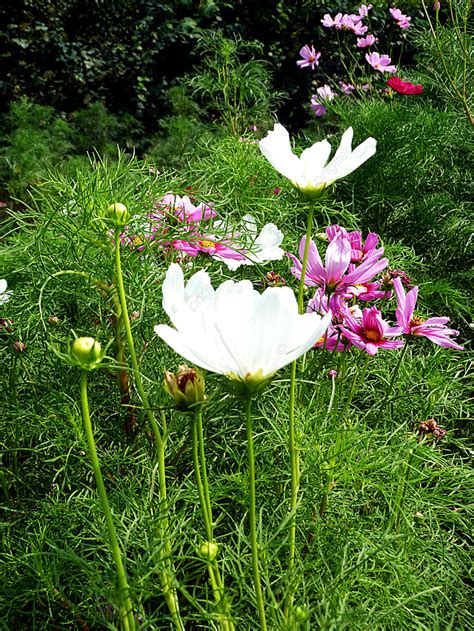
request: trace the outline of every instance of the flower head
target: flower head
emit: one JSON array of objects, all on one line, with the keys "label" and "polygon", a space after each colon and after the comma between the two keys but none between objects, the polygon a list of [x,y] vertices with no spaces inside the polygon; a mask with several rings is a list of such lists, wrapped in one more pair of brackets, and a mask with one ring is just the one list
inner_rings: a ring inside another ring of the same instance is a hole
[{"label": "flower head", "polygon": [[202,270],[193,275],[186,285],[180,265],[172,264],[168,269],[163,286],[163,307],[175,328],[161,324],[155,327],[155,332],[178,353],[198,366],[216,373],[225,375],[238,382],[251,392],[270,379],[275,372],[309,350],[317,339],[323,335],[331,319],[330,314],[322,318],[314,313],[300,315],[293,291],[287,287],[269,287],[261,294],[254,289],[250,281],[246,280],[238,282],[226,281],[216,289],[212,287],[208,274]]},{"label": "flower head", "polygon": [[399,277],[393,278],[393,285],[398,303],[396,312],[397,324],[401,329],[403,334],[413,336],[423,336],[430,340],[434,343],[445,348],[452,348],[458,350],[463,350],[463,347],[452,340],[450,336],[457,336],[460,332],[446,327],[449,317],[433,317],[425,320],[417,316],[413,316],[418,296],[418,287],[415,287],[405,294],[402,281]]},{"label": "flower head", "polygon": [[321,56],[321,52],[316,52],[314,46],[308,47],[310,46],[306,45],[301,48],[300,52],[301,60],[296,61],[298,67],[302,68],[307,67],[311,67],[313,70],[315,66],[319,65],[319,59]]},{"label": "flower head", "polygon": [[406,29],[410,27],[411,17],[407,16],[402,13],[400,9],[394,8],[390,8],[389,10],[393,18],[401,29]]},{"label": "flower head", "polygon": [[378,41],[378,38],[371,34],[367,34],[365,38],[358,38],[357,41],[357,47],[362,48],[370,47],[372,45]]},{"label": "flower head", "polygon": [[289,133],[281,124],[275,124],[273,131],[269,132],[267,136],[259,142],[260,149],[263,154],[277,171],[286,177],[304,194],[311,197],[320,197],[324,190],[337,180],[349,175],[373,155],[376,150],[376,139],[368,138],[353,151],[351,149],[353,133],[351,126],[343,134],[340,145],[331,161],[327,164],[331,150],[331,146],[327,140],[321,141],[304,150],[299,158],[292,152]]},{"label": "flower head", "polygon": [[354,346],[366,351],[370,355],[374,355],[378,352],[379,348],[386,348],[393,349],[402,347],[405,343],[401,340],[390,340],[388,338],[400,335],[401,331],[401,327],[390,327],[387,322],[382,319],[381,312],[374,306],[363,310],[361,322],[355,319],[348,309],[345,310],[344,317],[344,325],[340,327],[342,334],[354,344]]},{"label": "flower head", "polygon": [[10,298],[12,294],[12,290],[7,290],[7,281],[4,279],[0,279],[0,305],[2,305],[6,303]]},{"label": "flower head", "polygon": [[376,70],[383,73],[386,72],[393,73],[397,72],[397,67],[393,65],[390,65],[391,59],[387,54],[380,55],[376,52],[371,53],[366,53],[365,58],[368,63]]},{"label": "flower head", "polygon": [[421,94],[423,91],[423,87],[420,83],[415,85],[409,82],[406,82],[395,76],[389,78],[386,83],[390,87],[396,92],[400,94],[406,95]]},{"label": "flower head", "polygon": [[363,18],[367,16],[370,9],[374,7],[373,6],[372,4],[366,5],[362,4],[358,9],[358,11],[359,15]]}]

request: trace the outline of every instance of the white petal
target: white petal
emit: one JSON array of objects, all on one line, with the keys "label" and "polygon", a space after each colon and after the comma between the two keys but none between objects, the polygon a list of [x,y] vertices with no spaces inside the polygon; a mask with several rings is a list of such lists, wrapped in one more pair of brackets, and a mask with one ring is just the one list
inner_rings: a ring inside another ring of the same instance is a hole
[{"label": "white petal", "polygon": [[180,332],[166,325],[158,325],[153,328],[157,335],[163,339],[175,352],[194,364],[202,368],[209,370],[218,374],[227,374],[227,366],[223,366],[218,357],[209,352],[203,353],[196,349],[194,345],[190,345],[186,337]]},{"label": "white petal", "polygon": [[302,165],[302,169],[306,182],[316,184],[317,187],[321,184],[320,179],[321,173],[325,166],[331,151],[331,146],[327,139],[316,143],[302,152],[300,159]]},{"label": "white petal", "polygon": [[268,132],[267,136],[259,142],[259,146],[262,153],[277,171],[292,181],[297,180],[301,172],[300,162],[297,156],[292,152],[289,134],[287,130],[280,124],[275,124],[273,131]]}]

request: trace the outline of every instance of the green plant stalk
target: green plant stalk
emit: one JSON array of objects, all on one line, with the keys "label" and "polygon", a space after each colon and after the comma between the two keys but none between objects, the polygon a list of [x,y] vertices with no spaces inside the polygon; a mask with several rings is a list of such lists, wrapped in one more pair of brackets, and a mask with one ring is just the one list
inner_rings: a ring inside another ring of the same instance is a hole
[{"label": "green plant stalk", "polygon": [[397,496],[395,498],[395,503],[394,512],[393,512],[389,523],[393,521],[394,528],[397,533],[399,532],[402,510],[409,482],[411,470],[411,466],[413,459],[415,449],[410,449],[405,465],[403,477],[399,485]]},{"label": "green plant stalk", "polygon": [[[289,400],[289,445],[291,477],[291,492],[290,509],[289,532],[289,573],[291,574],[294,568],[296,560],[296,514],[300,477],[299,452],[296,442],[295,419],[295,405],[297,361],[295,360],[291,365],[290,387]],[[303,257],[301,276],[298,291],[298,307],[299,313],[303,313],[304,282],[306,273],[313,219],[314,209],[313,205],[310,205],[307,218],[306,240]],[[294,594],[294,589],[290,589],[286,601],[284,613],[286,619],[288,620],[289,614],[292,609]]]},{"label": "green plant stalk", "polygon": [[168,517],[165,459],[166,429],[165,418],[163,424],[163,436],[161,433],[145,392],[139,369],[129,317],[124,286],[120,252],[120,227],[115,227],[115,261],[117,280],[121,309],[121,317],[123,318],[135,381],[141,400],[149,421],[154,437],[154,457],[158,463],[159,477],[159,488],[160,500],[163,507],[163,515],[160,528],[161,534],[164,538],[164,553],[161,558],[166,567],[161,574],[161,582],[163,593],[175,627],[180,631],[184,628],[180,618],[178,601],[176,592],[172,585],[173,579],[172,567],[170,559],[171,553],[171,547],[166,535],[169,526]]},{"label": "green plant stalk", "polygon": [[[211,506],[206,466],[202,425],[202,410],[196,412],[193,422],[193,461],[202,515],[205,526],[206,536],[207,542],[212,543],[214,538],[212,510]],[[234,626],[228,615],[224,595],[224,584],[219,571],[217,558],[207,560],[209,577],[215,601],[220,614],[219,621],[219,627],[224,631],[234,631]]]},{"label": "green plant stalk", "polygon": [[129,589],[112,515],[108,500],[104,483],[96,450],[89,410],[87,390],[87,370],[81,369],[81,403],[83,420],[88,444],[89,454],[92,464],[101,503],[106,522],[108,534],[109,542],[116,567],[119,588],[120,610],[121,624],[124,631],[135,631],[135,622],[133,614],[133,609],[130,598]]},{"label": "green plant stalk", "polygon": [[392,392],[395,381],[398,375],[399,369],[401,365],[407,350],[408,346],[408,340],[406,340],[403,348],[400,353],[398,361],[394,370],[387,390],[380,406],[380,408],[375,410],[380,416],[385,408],[387,402]]},{"label": "green plant stalk", "polygon": [[255,592],[259,614],[260,626],[260,631],[267,631],[267,626],[264,599],[260,579],[256,516],[255,468],[252,419],[252,398],[249,396],[245,403],[246,425],[247,442],[249,477],[249,517],[251,548],[252,567]]}]

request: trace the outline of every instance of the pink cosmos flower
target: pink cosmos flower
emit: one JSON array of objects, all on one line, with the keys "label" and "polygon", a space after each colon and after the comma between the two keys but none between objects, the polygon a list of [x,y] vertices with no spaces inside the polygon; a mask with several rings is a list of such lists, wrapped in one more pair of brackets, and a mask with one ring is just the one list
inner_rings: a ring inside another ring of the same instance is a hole
[{"label": "pink cosmos flower", "polygon": [[439,0],[435,0],[434,4],[433,5],[433,10],[437,12],[440,10],[441,6],[441,4]]},{"label": "pink cosmos flower", "polygon": [[398,77],[393,76],[388,79],[386,83],[396,92],[400,94],[406,95],[410,95],[421,94],[423,91],[423,85],[419,84],[415,85],[409,82],[405,82]]},{"label": "pink cosmos flower", "polygon": [[374,7],[373,6],[372,4],[366,5],[362,4],[359,8],[358,11],[359,15],[363,18],[367,16],[370,9]]},{"label": "pink cosmos flower", "polygon": [[376,52],[371,53],[366,53],[365,56],[366,61],[375,69],[383,73],[386,72],[393,73],[397,72],[397,67],[393,65],[390,65],[391,59],[387,54],[380,55]]},{"label": "pink cosmos flower", "polygon": [[329,14],[325,14],[321,22],[324,27],[329,28],[335,28],[338,30],[342,29],[342,25],[343,17],[342,13],[338,13],[333,19]]},{"label": "pink cosmos flower", "polygon": [[154,207],[159,211],[159,215],[151,214],[151,218],[157,218],[171,215],[184,222],[199,222],[203,220],[208,220],[216,215],[212,208],[202,203],[197,206],[193,205],[188,195],[181,197],[168,192],[160,201],[154,203]]},{"label": "pink cosmos flower", "polygon": [[453,348],[457,350],[463,350],[463,347],[452,340],[449,336],[456,336],[460,333],[455,330],[447,328],[445,324],[449,321],[449,317],[434,317],[424,320],[421,318],[413,315],[418,295],[418,287],[414,287],[406,295],[400,278],[393,278],[393,284],[398,302],[398,306],[396,312],[397,323],[401,328],[403,334],[414,336],[422,336],[429,339],[434,343],[445,348]]},{"label": "pink cosmos flower", "polygon": [[328,85],[325,85],[317,88],[317,95],[312,95],[311,100],[311,108],[315,113],[316,117],[321,117],[328,111],[323,101],[331,101],[336,95]]},{"label": "pink cosmos flower", "polygon": [[355,90],[355,86],[351,84],[350,84],[340,81],[339,84],[340,87],[343,92],[348,96],[350,96],[353,91]]},{"label": "pink cosmos flower", "polygon": [[394,8],[390,8],[389,10],[391,14],[393,19],[396,21],[398,26],[402,29],[406,29],[410,27],[411,17],[407,16],[402,13],[400,9]]},{"label": "pink cosmos flower", "polygon": [[[362,241],[362,235],[360,231],[355,231],[349,232],[344,228],[336,224],[326,227],[326,234],[328,241],[332,241],[336,237],[341,234],[348,239],[351,245],[351,263],[358,263],[366,259],[376,250],[379,240],[379,236],[375,233],[369,233],[366,238],[365,242]],[[383,252],[383,250],[381,250],[380,257]]]},{"label": "pink cosmos flower", "polygon": [[358,38],[357,41],[357,47],[362,48],[370,47],[372,45],[378,41],[378,38],[371,34],[366,34],[368,35],[364,38]]},{"label": "pink cosmos flower", "polygon": [[298,67],[302,68],[307,67],[311,67],[313,70],[315,66],[319,65],[319,59],[321,56],[320,52],[316,53],[314,46],[308,47],[310,46],[306,45],[301,48],[300,52],[301,60],[296,61]]},{"label": "pink cosmos flower", "polygon": [[344,313],[344,324],[340,328],[343,336],[350,340],[356,347],[366,351],[371,356],[375,355],[380,348],[386,348],[393,349],[402,347],[405,343],[401,340],[390,340],[388,338],[400,335],[402,331],[401,327],[390,327],[387,322],[383,320],[381,312],[374,306],[369,308],[365,308],[362,313],[362,321],[357,321],[347,308]]},{"label": "pink cosmos flower", "polygon": [[[383,248],[376,249],[357,267],[353,266],[349,269],[351,257],[351,243],[343,234],[339,234],[328,245],[325,256],[325,265],[323,266],[318,250],[314,242],[310,240],[307,268],[304,283],[309,286],[320,286],[332,292],[343,292],[347,286],[368,282],[389,264],[386,258],[381,259]],[[302,264],[294,255],[288,254],[294,265],[290,272],[297,278],[301,278]],[[303,258],[306,239],[305,235],[300,241],[299,252],[301,259]]]}]

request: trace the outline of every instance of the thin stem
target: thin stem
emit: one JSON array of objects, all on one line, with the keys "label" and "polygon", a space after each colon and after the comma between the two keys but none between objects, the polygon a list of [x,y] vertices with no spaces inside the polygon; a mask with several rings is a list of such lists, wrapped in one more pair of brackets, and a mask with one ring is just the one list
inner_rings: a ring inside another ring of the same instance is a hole
[{"label": "thin stem", "polygon": [[166,435],[166,420],[162,410],[163,434],[161,433],[151,407],[143,385],[137,359],[127,306],[120,255],[120,227],[115,227],[115,262],[121,310],[121,314],[125,328],[135,381],[143,406],[147,415],[154,438],[154,457],[158,463],[159,477],[159,488],[160,498],[163,508],[163,515],[160,526],[161,535],[164,539],[164,553],[161,558],[165,566],[161,574],[161,585],[175,628],[182,631],[183,625],[180,618],[178,601],[176,591],[173,586],[171,557],[171,547],[166,535],[169,529],[167,497],[165,457]]},{"label": "thin stem", "polygon": [[[208,544],[214,543],[214,528],[207,475],[202,426],[202,410],[196,412],[193,422],[193,461],[203,520],[205,525],[206,537]],[[214,597],[218,610],[222,617],[219,618],[219,627],[225,631],[234,631],[234,625],[230,619],[224,597],[224,584],[220,574],[216,558],[211,558],[211,553],[207,559],[208,571]]]},{"label": "thin stem", "polygon": [[394,370],[392,374],[391,380],[388,388],[383,399],[379,409],[377,410],[379,415],[381,415],[385,408],[387,402],[392,392],[395,381],[398,375],[399,369],[401,365],[407,350],[408,346],[408,342],[406,340],[403,348],[400,353],[398,361]]},{"label": "thin stem", "polygon": [[250,396],[245,402],[246,424],[248,458],[249,476],[249,515],[252,563],[254,585],[259,615],[261,631],[266,631],[267,629],[264,601],[260,580],[258,549],[256,521],[256,504],[255,481],[254,450],[252,420],[252,400]]},{"label": "thin stem", "polygon": [[[295,417],[295,405],[296,383],[297,361],[295,360],[291,363],[289,404],[289,444],[291,476],[291,492],[290,509],[289,532],[289,573],[291,574],[295,566],[296,554],[296,512],[300,479],[299,452],[296,442]],[[298,292],[298,307],[299,313],[303,313],[304,284],[308,260],[313,218],[314,208],[311,204],[308,213],[307,220],[306,239],[303,257],[301,274]],[[285,606],[284,614],[287,619],[293,603],[294,594],[294,590],[290,588]]]},{"label": "thin stem", "polygon": [[119,584],[120,614],[122,628],[126,631],[134,631],[136,627],[133,614],[133,610],[129,594],[129,589],[112,515],[108,500],[97,454],[90,417],[87,392],[87,371],[83,369],[81,372],[81,399],[82,413],[88,445],[89,453],[94,473],[100,499],[107,526],[109,542],[116,567],[118,584]]}]

